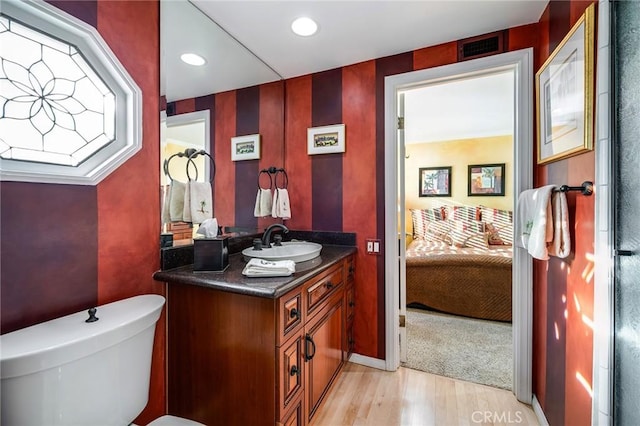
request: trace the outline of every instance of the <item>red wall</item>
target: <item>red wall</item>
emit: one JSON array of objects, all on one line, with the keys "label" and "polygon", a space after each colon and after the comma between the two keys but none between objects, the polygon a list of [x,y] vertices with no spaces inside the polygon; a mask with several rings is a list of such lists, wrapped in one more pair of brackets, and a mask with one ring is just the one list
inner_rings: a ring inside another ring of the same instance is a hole
[{"label": "red wall", "polygon": [[[567,259],[552,258],[548,261],[534,260],[534,305],[533,352],[534,390],[550,425],[587,425],[591,423],[591,396],[577,378],[579,373],[591,387],[592,375],[593,329],[582,319],[593,320],[593,309],[594,197],[586,197],[576,193],[567,193],[570,214],[572,253]],[[592,2],[588,1],[552,1],[545,10],[539,24],[540,53],[536,58],[536,70],[541,66]],[[587,153],[535,168],[535,186],[566,183],[572,185],[578,185],[586,180],[595,181],[595,155],[592,151]]]},{"label": "red wall", "polygon": [[[143,293],[164,293],[163,285],[153,280],[152,275],[159,267],[159,162],[159,4],[154,1],[116,2],[115,1],[55,1],[51,3],[95,27],[139,86],[143,94],[143,146],[141,151],[96,186],[85,186],[2,182],[1,241],[2,258],[1,271],[1,326],[4,333],[94,306]],[[143,424],[165,413],[165,348],[164,316],[158,323],[154,348],[149,404],[137,421]]]},{"label": "red wall", "polygon": [[[164,293],[162,285],[153,281],[151,275],[158,267],[159,194],[158,45],[158,3],[151,1],[121,2],[93,1],[55,3],[97,27],[144,92],[144,149],[96,187],[2,183],[2,333],[137,293]],[[356,282],[357,306],[355,322],[356,353],[384,359],[384,257],[363,254],[365,238],[384,238],[384,76],[456,62],[456,42],[452,42],[285,81],[285,167],[289,176],[293,218],[287,223],[292,229],[356,232],[358,248]],[[568,198],[571,213],[573,256],[564,261],[535,262],[534,291],[534,390],[551,424],[586,424],[590,423],[590,399],[574,377],[578,371],[591,383],[592,335],[581,316],[593,317],[592,269],[594,199],[570,194]],[[280,86],[265,85],[177,103],[175,113],[192,111],[208,104],[215,115],[213,137],[215,158],[230,158],[230,143],[220,143],[244,131],[258,132],[275,144],[283,135],[277,119],[282,104],[275,101]],[[538,24],[508,29],[508,50],[533,47],[537,70],[590,2],[552,1]],[[240,224],[250,218],[236,215],[236,205],[248,202],[233,189],[248,174],[252,176],[275,160],[266,154],[264,160],[243,162],[242,168],[219,168],[215,181],[216,215],[222,224]],[[536,186],[552,183],[578,183],[595,177],[593,152],[536,168]],[[306,153],[306,128],[314,126],[341,123],[346,125],[346,153],[310,156]],[[164,412],[164,323],[161,319],[156,337],[150,404],[139,420],[143,423]],[[555,323],[559,324],[561,339],[555,339]]]}]

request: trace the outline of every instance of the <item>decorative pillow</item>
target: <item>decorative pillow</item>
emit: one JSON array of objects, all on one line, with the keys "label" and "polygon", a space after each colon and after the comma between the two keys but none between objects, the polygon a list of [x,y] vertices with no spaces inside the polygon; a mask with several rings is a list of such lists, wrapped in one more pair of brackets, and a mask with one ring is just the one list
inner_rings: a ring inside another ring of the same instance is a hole
[{"label": "decorative pillow", "polygon": [[417,239],[435,241],[441,241],[443,238],[449,231],[450,226],[447,221],[443,220],[444,216],[441,208],[434,208],[432,209],[411,209],[412,222],[413,226],[413,238]]},{"label": "decorative pillow", "polygon": [[453,206],[450,218],[454,220],[471,221],[481,221],[481,211],[480,207],[470,206]]},{"label": "decorative pillow", "polygon": [[493,223],[486,223],[485,228],[487,236],[487,243],[490,245],[511,245],[511,243],[502,239],[498,230]]},{"label": "decorative pillow", "polygon": [[490,245],[512,245],[513,241],[513,214],[511,211],[482,207],[481,218],[487,225],[492,224],[491,229],[487,228],[488,238]]},{"label": "decorative pillow", "polygon": [[418,209],[411,209],[412,222],[413,228],[413,239],[425,239],[426,235],[426,230],[425,221],[423,218],[423,211]]},{"label": "decorative pillow", "polygon": [[460,248],[467,247],[487,248],[487,243],[485,235],[485,225],[482,221],[468,220],[453,220],[453,228],[451,232],[452,245]]}]

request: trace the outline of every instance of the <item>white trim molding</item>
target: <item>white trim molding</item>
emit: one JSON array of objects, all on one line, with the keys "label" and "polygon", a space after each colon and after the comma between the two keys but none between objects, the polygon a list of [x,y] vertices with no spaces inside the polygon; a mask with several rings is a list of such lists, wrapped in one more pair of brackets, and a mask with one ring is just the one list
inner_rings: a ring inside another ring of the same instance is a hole
[{"label": "white trim molding", "polygon": [[353,353],[350,357],[348,361],[357,364],[377,369],[382,370],[386,370],[386,364],[385,360],[383,360],[366,356],[355,353]]},{"label": "white trim molding", "polygon": [[[385,274],[385,329],[386,370],[395,371],[400,366],[399,341],[399,271],[398,218],[397,209],[399,192],[397,182],[399,151],[397,140],[396,112],[398,108],[398,92],[431,83],[456,79],[466,76],[480,75],[502,69],[513,69],[515,94],[514,145],[514,206],[520,192],[532,188],[533,182],[533,71],[533,48],[521,50],[454,64],[385,77]],[[513,286],[514,374],[513,391],[518,400],[530,404],[532,400],[532,325],[533,305],[532,260],[523,250],[517,248],[514,252]]]},{"label": "white trim molding", "polygon": [[[115,111],[115,130],[107,139],[104,146],[90,155],[76,166],[33,161],[17,160],[6,158],[0,158],[0,180],[51,183],[95,185],[134,155],[142,148],[142,92],[133,79],[95,28],[57,8],[42,1],[28,0],[23,1],[3,0],[2,14],[35,29],[42,34],[61,41],[75,47],[112,94],[114,98],[110,102],[108,110]],[[16,125],[14,119],[3,117],[3,128]],[[46,157],[47,152],[42,149],[41,154]]]}]

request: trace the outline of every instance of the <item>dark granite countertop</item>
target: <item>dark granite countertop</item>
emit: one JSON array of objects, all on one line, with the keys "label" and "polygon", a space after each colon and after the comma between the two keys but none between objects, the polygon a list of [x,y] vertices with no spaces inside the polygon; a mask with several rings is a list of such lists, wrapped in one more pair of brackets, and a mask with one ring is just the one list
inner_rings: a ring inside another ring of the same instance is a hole
[{"label": "dark granite countertop", "polygon": [[215,272],[193,271],[193,265],[185,266],[167,270],[154,272],[153,278],[158,281],[181,284],[194,285],[220,290],[260,297],[277,298],[340,261],[349,255],[356,252],[356,248],[352,246],[324,245],[319,257],[309,261],[296,264],[296,272],[288,277],[278,277],[268,278],[243,276],[242,271],[247,263],[241,253],[229,255],[229,265],[224,272]]}]

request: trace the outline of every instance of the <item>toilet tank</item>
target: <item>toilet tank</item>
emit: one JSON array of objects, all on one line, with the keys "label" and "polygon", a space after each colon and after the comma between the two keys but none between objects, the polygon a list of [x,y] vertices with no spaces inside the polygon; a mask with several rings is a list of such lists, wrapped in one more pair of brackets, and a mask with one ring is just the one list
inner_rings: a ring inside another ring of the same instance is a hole
[{"label": "toilet tank", "polygon": [[45,425],[49,426],[68,425],[115,425],[122,426],[130,424],[146,406],[148,399],[150,372],[155,326],[165,302],[164,296],[150,294],[125,299],[97,307],[97,321],[86,323],[89,315],[84,311],[35,325],[0,336],[1,425]]}]

